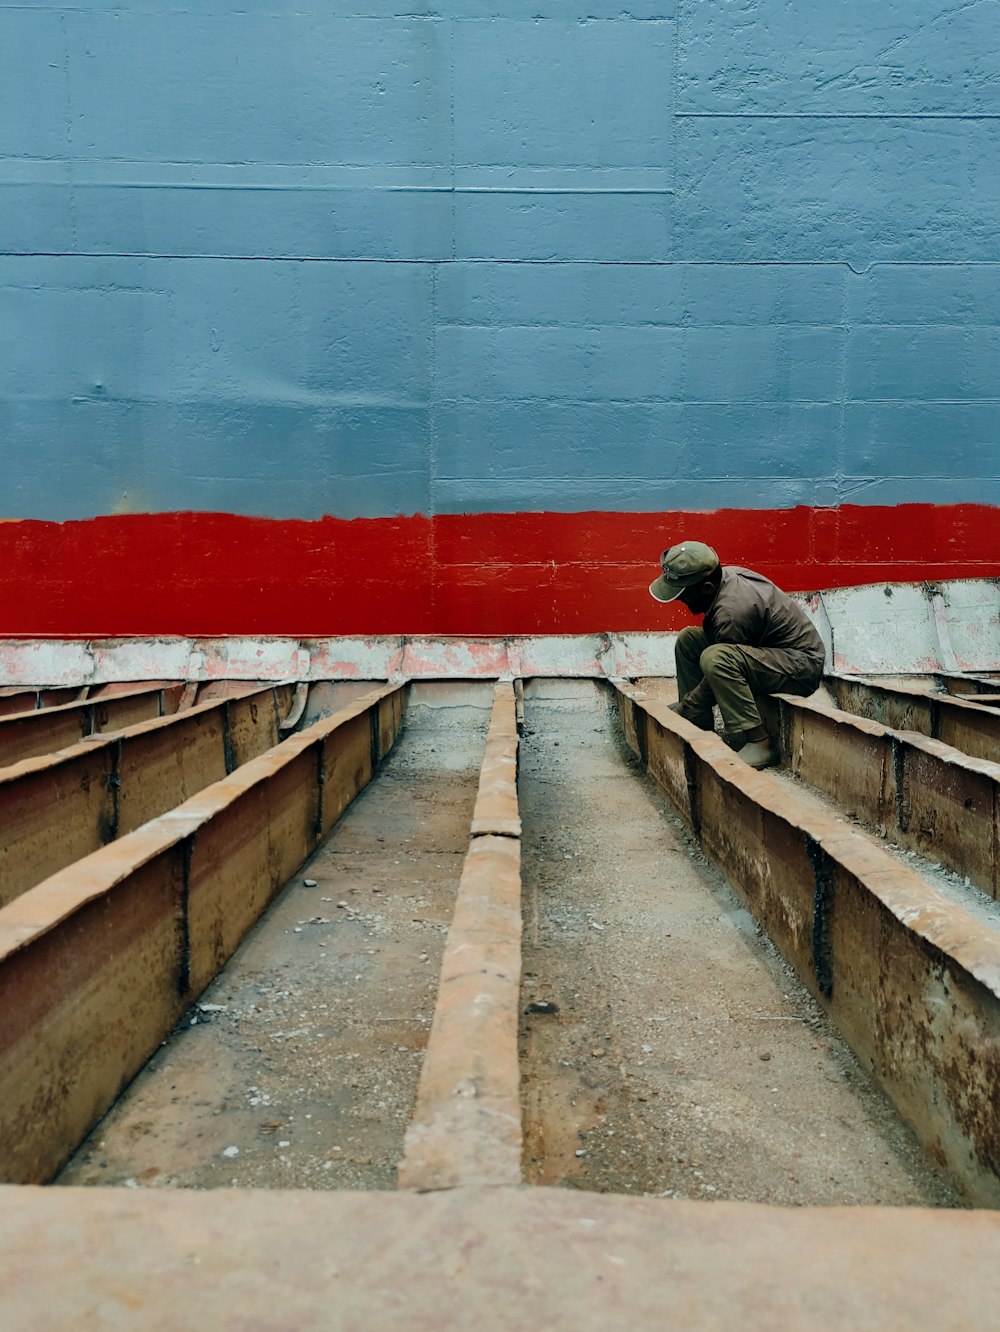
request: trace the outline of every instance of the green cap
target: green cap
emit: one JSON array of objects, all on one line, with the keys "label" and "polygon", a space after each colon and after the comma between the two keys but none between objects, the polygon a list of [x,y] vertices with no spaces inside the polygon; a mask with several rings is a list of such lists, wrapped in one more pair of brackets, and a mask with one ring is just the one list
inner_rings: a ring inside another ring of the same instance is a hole
[{"label": "green cap", "polygon": [[662,553],[660,559],[663,575],[651,584],[649,590],[654,599],[660,602],[669,602],[677,598],[685,589],[703,581],[719,567],[720,563],[717,553],[708,545],[695,541],[687,541],[673,546]]}]

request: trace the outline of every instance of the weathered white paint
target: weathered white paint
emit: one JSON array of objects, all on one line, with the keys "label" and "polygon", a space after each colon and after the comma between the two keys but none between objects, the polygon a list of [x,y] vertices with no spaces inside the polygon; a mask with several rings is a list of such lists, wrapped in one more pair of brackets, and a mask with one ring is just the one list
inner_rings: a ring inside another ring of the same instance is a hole
[{"label": "weathered white paint", "polygon": [[[140,679],[369,680],[553,677],[629,678],[674,675],[674,634],[609,634],[467,639],[405,636],[303,640],[289,638],[127,639],[83,642],[56,640],[8,640],[0,644],[0,686],[94,684]],[[828,666],[839,673],[871,674],[924,673],[936,670],[977,672],[1000,670],[1000,580],[968,580],[928,584],[880,584],[821,592],[799,598],[827,644]]]},{"label": "weathered white paint", "polygon": [[827,643],[829,664],[838,672],[861,673],[924,672],[938,670],[973,672],[1000,669],[1000,584],[995,580],[970,580],[937,583],[881,584],[822,592],[822,605],[830,624],[831,639]]}]

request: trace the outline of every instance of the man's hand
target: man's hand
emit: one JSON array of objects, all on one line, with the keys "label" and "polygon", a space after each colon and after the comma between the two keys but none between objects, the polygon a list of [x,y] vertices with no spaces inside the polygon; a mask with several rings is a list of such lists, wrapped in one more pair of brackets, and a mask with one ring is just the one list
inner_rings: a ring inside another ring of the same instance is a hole
[{"label": "man's hand", "polygon": [[694,709],[689,701],[690,695],[674,703],[668,704],[668,709],[689,721],[700,729],[711,732],[714,728],[713,713],[710,706],[707,711]]}]

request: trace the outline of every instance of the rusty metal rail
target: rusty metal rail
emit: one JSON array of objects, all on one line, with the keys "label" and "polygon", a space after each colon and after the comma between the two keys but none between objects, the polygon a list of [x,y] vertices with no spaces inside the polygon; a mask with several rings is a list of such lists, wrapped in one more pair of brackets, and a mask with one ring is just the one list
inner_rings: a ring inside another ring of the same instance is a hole
[{"label": "rusty metal rail", "polygon": [[15,713],[51,707],[78,701],[88,696],[88,686],[70,686],[53,688],[13,686],[0,688],[0,718]]},{"label": "rusty metal rail", "polygon": [[941,693],[933,693],[918,687],[899,684],[889,685],[858,677],[830,675],[824,681],[841,709],[898,730],[916,731],[950,745],[971,756],[993,760],[1000,759],[1000,710],[969,702]]},{"label": "rusty metal rail", "polygon": [[827,1008],[843,1036],[888,1093],[933,1157],[948,1169],[975,1203],[1000,1207],[1000,1119],[995,1111],[1000,1097],[1000,938],[841,821],[814,813],[769,774],[752,771],[714,735],[700,731],[657,702],[642,702],[631,685],[616,685],[624,732],[630,744],[790,964]]},{"label": "rusty metal rail", "polygon": [[0,1178],[8,1182],[41,1182],[50,1178],[233,952],[243,935],[368,781],[395,739],[403,717],[405,687],[385,686],[290,738],[170,811],[42,882],[0,911]]},{"label": "rusty metal rail", "polygon": [[942,690],[954,696],[967,699],[972,697],[997,693],[1000,689],[1000,675],[953,673],[936,672],[932,678]]},{"label": "rusty metal rail", "polygon": [[895,843],[942,863],[994,899],[1000,897],[1000,763],[970,757],[950,745],[913,731],[902,731],[800,698],[779,695],[763,704],[773,732],[778,734],[783,757],[793,774],[837,800],[847,811]]},{"label": "rusty metal rail", "polygon": [[72,702],[0,716],[0,765],[5,766],[33,757],[71,746],[87,737],[129,727],[143,721],[177,713],[185,687],[179,684],[120,692],[112,696]]},{"label": "rusty metal rail", "polygon": [[292,686],[273,686],[263,690],[243,686],[240,696],[206,702],[180,712],[142,722],[109,735],[97,735],[46,757],[37,757],[0,769],[0,907],[51,874],[158,815],[267,750],[280,739],[279,723],[292,695]]},{"label": "rusty metal rail", "polygon": [[518,742],[515,693],[511,683],[500,683],[496,689],[467,852],[441,970],[437,1001],[414,1112],[406,1134],[403,1159],[398,1168],[399,1187],[425,1190],[485,1184],[516,1184],[521,1182],[522,1122],[518,1052],[518,1022],[521,964],[520,820],[516,786]]},{"label": "rusty metal rail", "polygon": [[19,685],[0,687],[0,718],[17,713],[44,710],[69,704],[110,699],[125,694],[179,685],[186,691],[197,691],[200,686],[196,680],[183,684],[177,680],[155,678],[143,679],[135,678],[100,682],[57,686]]}]

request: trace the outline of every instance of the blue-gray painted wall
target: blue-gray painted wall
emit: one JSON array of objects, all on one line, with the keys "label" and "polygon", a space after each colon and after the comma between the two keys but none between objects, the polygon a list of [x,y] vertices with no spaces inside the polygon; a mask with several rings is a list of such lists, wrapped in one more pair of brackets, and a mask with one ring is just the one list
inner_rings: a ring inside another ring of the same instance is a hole
[{"label": "blue-gray painted wall", "polygon": [[76,518],[111,512],[197,509],[289,517],[536,510],[630,510],[1000,500],[1000,1],[647,0],[623,15],[621,0],[578,5],[558,0],[459,0],[449,5],[270,3],[115,4],[78,0],[72,5],[0,5],[0,517]]}]

